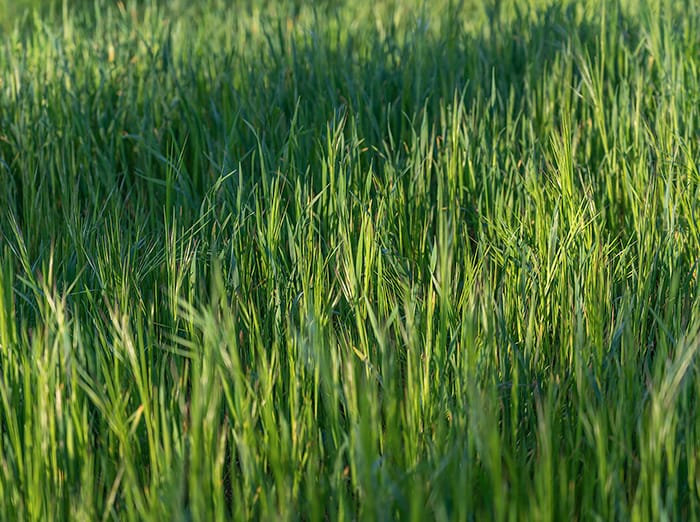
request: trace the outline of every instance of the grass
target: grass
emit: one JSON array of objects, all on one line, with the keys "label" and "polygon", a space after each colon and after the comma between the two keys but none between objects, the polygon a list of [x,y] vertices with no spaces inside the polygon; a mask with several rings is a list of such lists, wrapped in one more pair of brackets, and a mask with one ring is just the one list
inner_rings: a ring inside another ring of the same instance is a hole
[{"label": "grass", "polygon": [[44,4],[44,11],[3,11],[0,56],[0,464],[0,520],[404,519],[409,520],[700,520],[700,278],[700,6],[696,0],[473,1],[279,2],[96,2]]}]

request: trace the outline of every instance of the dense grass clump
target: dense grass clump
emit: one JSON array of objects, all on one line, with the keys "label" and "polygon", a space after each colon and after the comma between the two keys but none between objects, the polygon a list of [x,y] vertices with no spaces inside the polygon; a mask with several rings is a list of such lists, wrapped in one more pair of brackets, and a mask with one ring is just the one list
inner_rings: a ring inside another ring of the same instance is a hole
[{"label": "dense grass clump", "polygon": [[0,2],[0,148],[0,520],[408,519],[413,520],[700,520],[700,372],[700,7],[696,0],[472,1],[379,0],[372,2],[156,1]]}]

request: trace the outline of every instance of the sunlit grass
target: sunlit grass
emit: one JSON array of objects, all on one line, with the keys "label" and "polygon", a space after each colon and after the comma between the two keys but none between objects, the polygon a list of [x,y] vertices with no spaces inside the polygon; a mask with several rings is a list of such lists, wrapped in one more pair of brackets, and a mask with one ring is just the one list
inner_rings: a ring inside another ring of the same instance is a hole
[{"label": "sunlit grass", "polygon": [[446,1],[306,2],[115,2],[53,3],[42,11],[1,11],[0,109],[0,519],[157,520],[277,519],[546,520],[697,520],[700,516],[700,378],[696,361],[700,344],[700,82],[700,8],[695,1],[475,2]]}]

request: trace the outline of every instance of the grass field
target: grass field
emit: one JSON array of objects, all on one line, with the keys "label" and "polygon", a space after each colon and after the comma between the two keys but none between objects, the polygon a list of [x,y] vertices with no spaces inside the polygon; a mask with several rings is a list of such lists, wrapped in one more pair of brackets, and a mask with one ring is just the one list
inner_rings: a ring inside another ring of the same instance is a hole
[{"label": "grass field", "polygon": [[0,2],[0,325],[0,520],[624,520],[700,520],[700,3],[696,0],[401,0],[300,2],[150,1]]}]

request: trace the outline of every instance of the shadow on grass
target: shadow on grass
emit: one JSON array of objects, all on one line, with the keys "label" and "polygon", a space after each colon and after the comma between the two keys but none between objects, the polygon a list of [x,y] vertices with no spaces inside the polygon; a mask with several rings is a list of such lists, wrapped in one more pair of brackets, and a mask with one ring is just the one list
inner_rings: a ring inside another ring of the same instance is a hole
[{"label": "shadow on grass", "polygon": [[[21,220],[36,203],[33,190],[27,195],[27,166],[20,158],[32,146],[36,148],[62,134],[61,146],[74,152],[73,179],[81,193],[78,199],[84,216],[105,210],[94,206],[107,198],[115,182],[121,186],[124,202],[147,198],[137,207],[154,212],[155,219],[162,219],[162,202],[195,214],[216,177],[260,161],[257,153],[262,150],[268,171],[312,177],[315,190],[320,190],[323,133],[347,116],[351,118],[356,140],[369,150],[359,158],[364,167],[407,156],[423,120],[428,121],[428,132],[436,134],[445,108],[462,98],[468,108],[474,105],[494,123],[479,136],[498,148],[499,134],[531,132],[544,136],[559,117],[546,99],[536,99],[534,92],[547,93],[547,88],[535,88],[563,67],[555,64],[568,59],[573,47],[595,56],[601,31],[576,13],[575,5],[555,5],[537,12],[514,11],[507,22],[492,13],[482,29],[466,32],[463,25],[468,7],[458,7],[430,23],[416,15],[408,28],[390,23],[364,32],[339,35],[337,25],[328,23],[297,30],[292,19],[272,21],[264,30],[266,43],[262,49],[205,49],[180,46],[177,53],[167,24],[149,43],[139,35],[121,43],[115,54],[107,37],[95,34],[95,42],[76,43],[78,50],[96,61],[84,69],[69,57],[59,56],[58,65],[72,85],[46,89],[42,94],[47,107],[37,107],[32,100],[38,93],[24,91],[30,121],[13,132],[37,135],[35,140],[9,134],[0,146],[15,181],[16,194],[11,203]],[[47,211],[59,211],[66,203],[56,181],[48,193]],[[569,89],[581,79],[553,80],[555,87]],[[176,169],[178,174],[172,194],[166,197],[166,182]],[[35,71],[26,70],[20,83],[30,84]],[[248,191],[258,181],[248,177]],[[437,21],[441,24],[438,32],[429,26]]]},{"label": "shadow on grass", "polygon": [[[84,241],[96,242],[94,231],[118,222],[129,239],[112,253],[141,265],[141,285],[154,287],[160,275],[157,257],[145,262],[137,246],[154,240],[161,252],[167,218],[195,228],[206,204],[219,216],[253,214],[256,190],[268,198],[276,177],[284,201],[292,201],[299,186],[310,196],[323,193],[328,183],[329,155],[336,155],[337,168],[346,170],[348,193],[365,208],[401,182],[408,197],[402,203],[406,223],[382,222],[387,238],[403,236],[405,244],[398,257],[422,256],[416,268],[406,265],[399,277],[430,279],[430,261],[420,237],[425,226],[429,237],[439,234],[433,219],[439,186],[434,176],[427,181],[415,177],[426,157],[436,161],[448,137],[440,134],[452,125],[446,110],[461,104],[471,114],[474,135],[461,136],[467,156],[458,167],[475,173],[467,187],[457,187],[466,234],[475,252],[482,205],[493,205],[492,194],[517,169],[507,162],[532,155],[543,155],[548,143],[535,150],[531,139],[510,138],[505,151],[502,136],[547,136],[561,117],[546,94],[558,95],[556,89],[572,91],[582,81],[572,52],[594,56],[601,37],[600,28],[577,12],[576,5],[554,5],[537,12],[513,10],[507,19],[492,12],[480,28],[464,31],[468,8],[459,4],[437,19],[415,15],[409,23],[367,24],[370,29],[339,31],[340,18],[316,17],[317,24],[299,28],[291,17],[267,20],[260,48],[205,48],[176,43],[165,20],[149,42],[132,30],[113,48],[110,34],[95,34],[94,41],[66,42],[67,51],[57,50],[48,62],[58,68],[57,81],[42,86],[30,64],[41,50],[27,51],[21,62],[17,100],[2,101],[0,154],[10,186],[3,196],[26,239],[30,264],[40,260],[68,223]],[[79,249],[67,242],[55,254],[65,262],[67,281],[79,276]],[[337,227],[337,209],[320,216],[318,226],[322,237]],[[14,233],[3,218],[2,235],[11,239]],[[159,239],[142,238],[143,230],[158,231]],[[623,19],[615,31],[623,31],[633,23]],[[294,269],[289,259],[285,261],[285,271]]]}]

